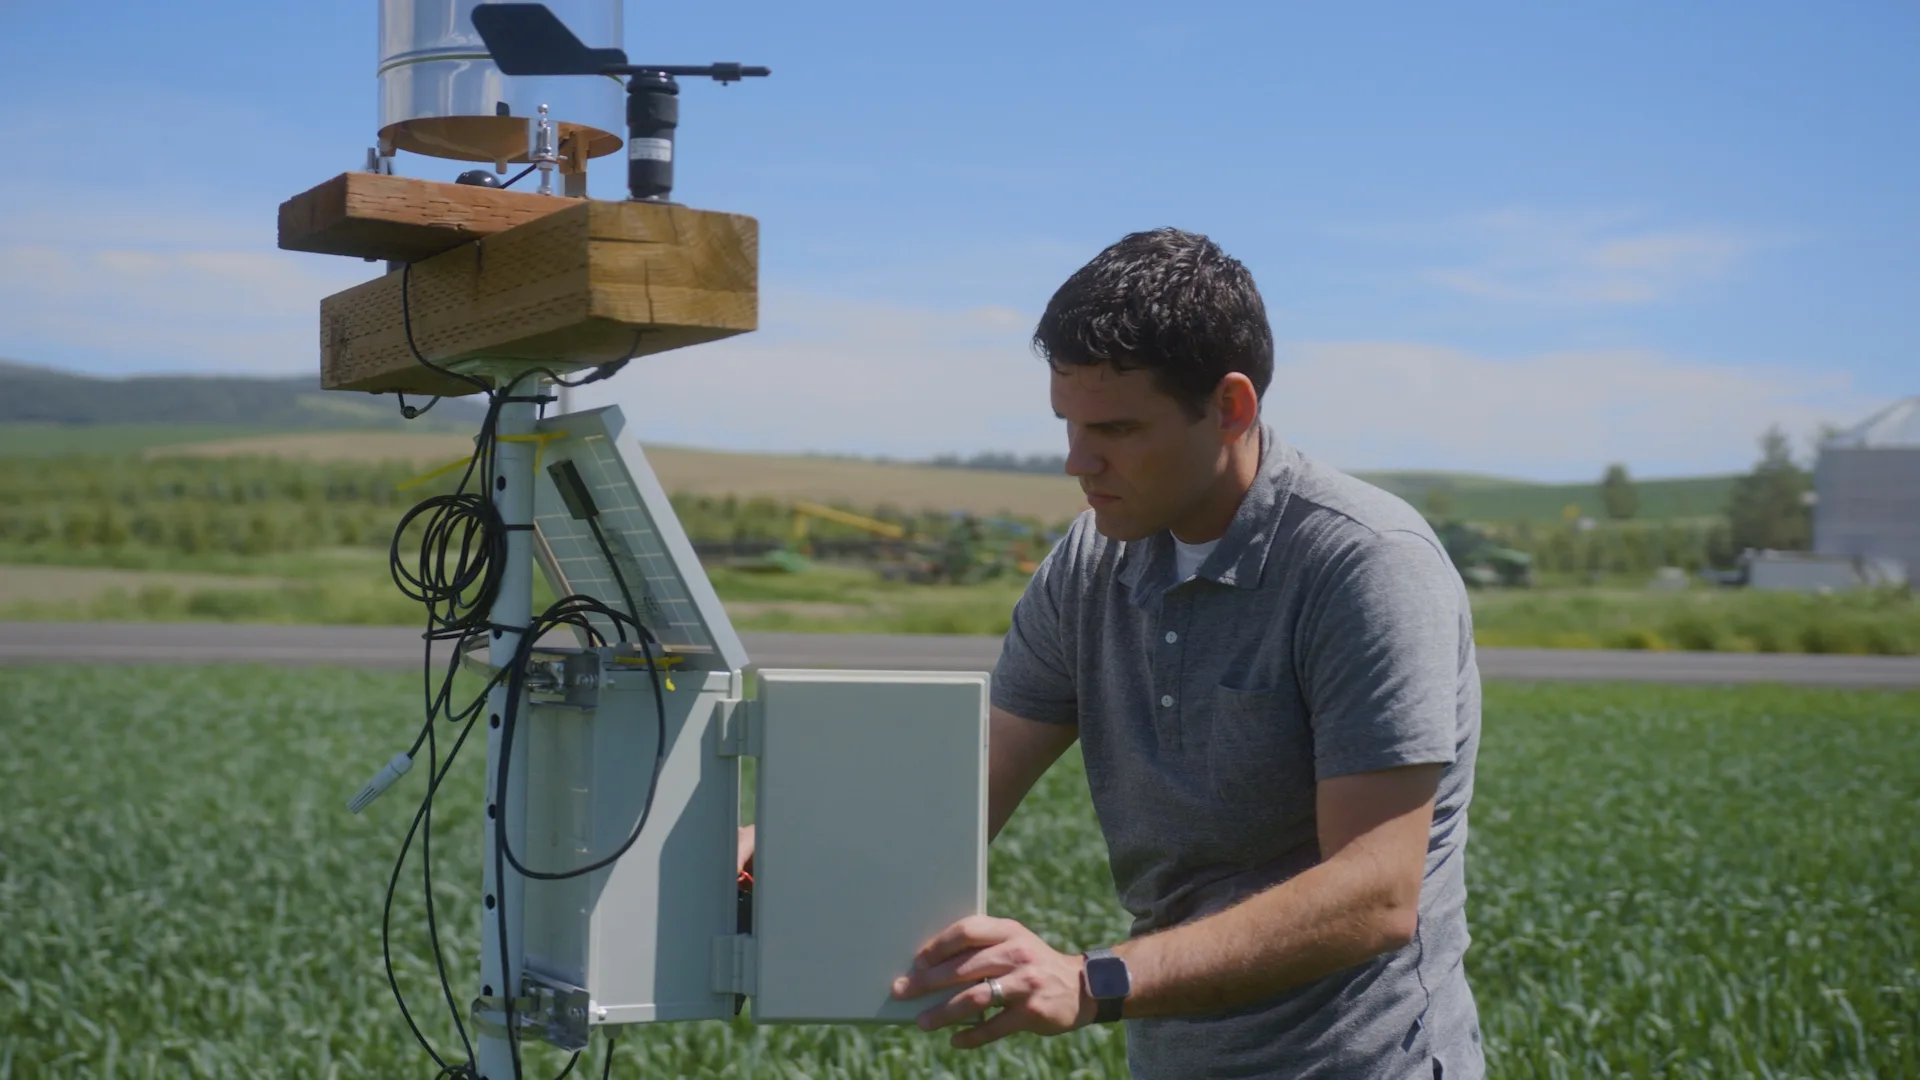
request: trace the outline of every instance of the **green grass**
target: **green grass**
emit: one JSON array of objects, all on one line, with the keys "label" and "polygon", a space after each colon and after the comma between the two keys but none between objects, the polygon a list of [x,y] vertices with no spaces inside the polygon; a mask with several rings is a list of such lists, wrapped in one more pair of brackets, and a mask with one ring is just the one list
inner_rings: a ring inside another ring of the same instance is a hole
[{"label": "green grass", "polygon": [[[1495,1078],[1920,1076],[1920,910],[1911,893],[1920,865],[1919,695],[1791,690],[1493,685],[1489,686],[1469,863],[1472,977]],[[314,1076],[347,1078],[433,1075],[406,1033],[380,972],[379,905],[407,810],[393,794],[360,818],[347,815],[342,801],[411,729],[418,686],[413,677],[337,670],[73,667],[0,669],[1,778],[9,808],[0,818],[0,1076],[21,1078]],[[618,1048],[615,1075],[850,1078],[1124,1076],[1122,1034],[1104,1029],[1044,1040],[1024,1036],[966,1055],[921,1032],[707,1023],[629,1027]],[[1061,949],[1109,940],[1123,930],[1076,754],[1044,777],[993,849],[991,910],[1026,922]],[[436,829],[436,892],[463,1001],[477,941],[479,763],[458,769]],[[397,905],[401,978],[438,1040],[453,1040],[434,999],[415,876]],[[531,1075],[552,1076],[561,1059],[536,1052]]]},{"label": "green grass", "polygon": [[[1669,593],[1620,586],[1473,592],[1476,639],[1481,646],[1920,655],[1920,599],[1905,592],[1821,596],[1704,588]],[[269,622],[352,625],[417,625],[421,610],[393,587],[383,553],[364,548],[251,557],[225,554],[189,556],[160,553],[134,560],[68,555],[59,562],[172,572],[186,571],[271,577],[280,586],[179,589],[160,584],[112,589],[65,601],[0,601],[0,619]],[[709,576],[740,630],[855,633],[1004,634],[1025,579],[1015,577],[959,587],[888,582],[863,569],[821,565],[803,574],[771,574],[716,567]],[[536,605],[551,599],[542,581],[538,583]]]},{"label": "green grass", "polygon": [[1475,639],[1482,646],[1645,649],[1659,650],[1920,655],[1920,599],[1906,590],[1823,595],[1706,588],[1666,593],[1646,589],[1578,589],[1485,591],[1474,594]]}]

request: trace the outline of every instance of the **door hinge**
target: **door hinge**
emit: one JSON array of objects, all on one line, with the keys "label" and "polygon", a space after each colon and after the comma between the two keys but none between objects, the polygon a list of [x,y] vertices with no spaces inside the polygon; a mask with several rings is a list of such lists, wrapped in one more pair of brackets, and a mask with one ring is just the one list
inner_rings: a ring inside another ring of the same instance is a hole
[{"label": "door hinge", "polygon": [[718,747],[718,755],[724,757],[757,757],[762,753],[761,704],[756,700],[723,699],[716,704],[720,731]]},{"label": "door hinge", "polygon": [[736,934],[713,938],[713,990],[717,993],[740,995],[751,995],[757,992],[757,945],[752,935]]}]

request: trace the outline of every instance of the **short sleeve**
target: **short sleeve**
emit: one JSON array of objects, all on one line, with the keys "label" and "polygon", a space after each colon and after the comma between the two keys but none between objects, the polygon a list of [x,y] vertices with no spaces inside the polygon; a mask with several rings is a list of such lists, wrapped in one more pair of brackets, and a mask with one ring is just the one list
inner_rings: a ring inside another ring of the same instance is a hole
[{"label": "short sleeve", "polygon": [[1304,628],[1302,679],[1313,734],[1316,778],[1321,779],[1417,764],[1448,763],[1455,761],[1464,627],[1459,578],[1444,554],[1429,539],[1408,530],[1372,534],[1347,549],[1323,578],[1308,609],[1312,616]]},{"label": "short sleeve", "polygon": [[1062,616],[1062,591],[1071,572],[1069,555],[1076,537],[1071,533],[1042,560],[1016,604],[991,681],[991,704],[1014,715],[1041,723],[1076,724],[1078,719],[1077,698],[1064,637],[1066,626]]}]

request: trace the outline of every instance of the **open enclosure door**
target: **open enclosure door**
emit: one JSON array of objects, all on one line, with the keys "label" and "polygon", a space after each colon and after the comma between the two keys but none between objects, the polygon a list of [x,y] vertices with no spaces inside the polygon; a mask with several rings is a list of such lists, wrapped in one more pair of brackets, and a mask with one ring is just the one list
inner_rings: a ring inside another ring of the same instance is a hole
[{"label": "open enclosure door", "polygon": [[902,1002],[891,998],[891,981],[908,970],[915,952],[926,939],[960,918],[984,912],[986,896],[988,695],[986,673],[813,671],[759,671],[753,724],[759,757],[755,855],[753,1019],[761,1023],[905,1023],[946,995]]}]

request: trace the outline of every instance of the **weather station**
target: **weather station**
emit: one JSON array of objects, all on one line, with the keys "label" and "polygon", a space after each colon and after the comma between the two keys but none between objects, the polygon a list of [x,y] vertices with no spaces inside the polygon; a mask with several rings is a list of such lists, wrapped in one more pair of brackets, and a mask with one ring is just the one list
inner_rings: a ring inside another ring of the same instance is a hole
[{"label": "weather station", "polygon": [[[618,0],[541,5],[447,0],[381,0],[378,127],[364,164],[281,205],[279,247],[386,262],[384,274],[321,301],[321,383],[328,390],[392,395],[409,418],[445,397],[482,396],[487,408],[453,491],[425,499],[397,523],[391,576],[423,609],[424,723],[347,807],[355,814],[411,791],[412,820],[394,865],[385,918],[411,851],[426,865],[426,915],[441,992],[409,1001],[384,957],[398,1011],[441,1076],[520,1080],[529,1040],[580,1054],[597,1028],[750,1016],[754,1023],[906,1024],[933,1001],[893,1001],[889,988],[927,937],[986,903],[986,673],[757,669],[736,633],[620,409],[552,410],[564,388],[616,375],[643,380],[642,357],[754,331],[758,315],[758,222],[672,201],[680,79],[740,80],[768,76],[765,67],[629,64]],[[464,969],[443,951],[434,913],[429,848],[435,813],[483,817],[480,948]],[[484,741],[485,805],[449,809],[436,798],[472,732]],[[588,162],[620,152],[624,140],[628,183],[624,198],[594,199],[587,191]],[[737,873],[746,758],[753,758],[757,842],[751,879]],[[402,175],[413,160],[475,164],[452,182]],[[444,1004],[451,1016],[435,1039],[419,1019]],[[535,573],[559,600],[534,611]],[[466,699],[454,692],[462,671],[484,685]],[[394,749],[367,747],[371,764]]]}]

